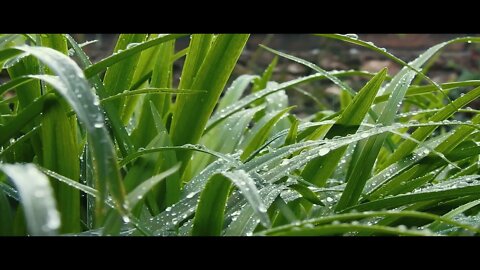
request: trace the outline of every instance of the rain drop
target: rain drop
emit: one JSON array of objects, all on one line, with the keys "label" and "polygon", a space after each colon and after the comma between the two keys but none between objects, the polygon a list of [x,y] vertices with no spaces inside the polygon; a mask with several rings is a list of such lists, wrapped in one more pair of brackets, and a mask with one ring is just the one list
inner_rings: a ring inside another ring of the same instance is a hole
[{"label": "rain drop", "polygon": [[95,129],[96,128],[100,128],[104,127],[104,123],[102,122],[98,122],[94,124]]},{"label": "rain drop", "polygon": [[318,153],[320,156],[323,156],[329,153],[330,151],[330,149],[328,148],[321,148]]},{"label": "rain drop", "polygon": [[354,39],[358,39],[358,35],[356,34],[347,34],[344,36]]}]

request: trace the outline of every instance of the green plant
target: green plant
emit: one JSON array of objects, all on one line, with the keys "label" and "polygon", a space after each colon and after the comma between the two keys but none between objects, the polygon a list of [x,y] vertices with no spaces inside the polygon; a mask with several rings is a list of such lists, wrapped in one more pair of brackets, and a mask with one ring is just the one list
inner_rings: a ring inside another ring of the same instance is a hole
[{"label": "green plant", "polygon": [[[175,52],[175,41],[187,34],[121,34],[113,54],[93,64],[78,43],[70,35],[30,35],[0,34],[0,62],[11,79],[0,86],[0,235],[13,235],[246,235],[475,235],[479,233],[480,190],[479,169],[479,111],[464,107],[480,96],[480,81],[461,81],[437,85],[422,71],[446,45],[461,42],[480,42],[479,38],[459,38],[434,46],[408,64],[382,49],[353,35],[321,35],[317,38],[333,38],[369,48],[402,65],[403,69],[391,78],[386,68],[375,74],[358,71],[327,71],[312,63],[267,47],[262,47],[276,55],[309,67],[317,73],[282,83],[271,81],[277,57],[262,75],[245,74],[231,81],[231,74],[248,38],[247,34],[193,34],[187,49]],[[329,80],[342,89],[342,105],[339,111],[321,111],[302,120],[290,112],[286,90],[317,80]],[[369,81],[360,89],[354,89],[340,79],[349,75],[365,76]],[[184,56],[185,60],[179,83],[173,79],[173,64]],[[474,88],[453,101],[448,98],[447,92],[460,87]],[[466,112],[475,116],[470,121],[455,120],[456,114]]]}]

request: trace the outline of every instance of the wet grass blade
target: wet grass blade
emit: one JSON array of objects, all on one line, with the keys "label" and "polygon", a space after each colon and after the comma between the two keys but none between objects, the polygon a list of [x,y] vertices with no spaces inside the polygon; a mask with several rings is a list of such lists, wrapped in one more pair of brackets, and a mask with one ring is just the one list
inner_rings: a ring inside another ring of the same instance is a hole
[{"label": "wet grass blade", "polygon": [[[132,152],[134,149],[133,143],[132,143],[128,134],[121,121],[118,108],[109,103],[103,104],[103,108],[107,117],[108,125],[112,124],[111,125],[113,129],[115,138],[117,140],[119,149],[123,156],[125,156]],[[75,51],[80,60],[81,64],[84,68],[92,67],[92,64],[85,52],[80,48],[76,42],[71,36],[67,34],[65,36],[68,41]],[[98,75],[93,75],[90,81],[96,91],[96,94],[101,98],[106,98],[107,94],[103,83]],[[95,99],[94,102],[99,104],[99,100]]]},{"label": "wet grass blade", "polygon": [[270,133],[275,124],[289,111],[295,107],[289,107],[277,113],[264,124],[261,128],[252,138],[245,147],[241,156],[241,160],[249,160],[253,158],[253,156],[250,156],[253,152],[261,146],[267,140]]},{"label": "wet grass blade", "polygon": [[439,200],[459,197],[478,194],[480,187],[479,185],[472,185],[463,187],[447,189],[438,191],[429,191],[408,194],[404,194],[382,199],[377,200],[358,205],[344,209],[343,212],[349,211],[354,209],[358,211],[367,211],[385,209],[390,209],[401,206],[406,205],[412,204],[418,202],[433,200]]},{"label": "wet grass blade", "polygon": [[180,79],[179,88],[186,89],[191,89],[194,80],[198,73],[200,68],[205,60],[207,54],[211,47],[214,38],[214,34],[193,34],[190,41],[189,48],[185,62],[182,71],[182,78]]},{"label": "wet grass blade", "polygon": [[113,144],[104,125],[104,121],[103,114],[98,106],[99,102],[92,93],[81,69],[77,66],[75,62],[66,56],[50,48],[38,47],[18,47],[18,49],[31,54],[49,67],[59,77],[54,86],[58,93],[62,95],[76,113],[79,119],[84,125],[89,135],[92,139],[90,145],[94,158],[96,186],[100,193],[99,199],[97,201],[98,217],[100,221],[103,216],[103,205],[107,194],[106,187],[108,185],[117,207],[121,214],[126,214],[124,202],[125,193],[119,172],[119,168],[116,161],[116,155]]},{"label": "wet grass blade", "polygon": [[[433,92],[438,90],[434,86],[430,85],[425,85],[427,86],[410,86],[405,95],[407,97],[411,96],[424,94]],[[470,81],[456,82],[452,82],[448,83],[440,84],[443,89],[445,90],[449,90],[462,87],[475,86],[476,86],[480,85],[480,81],[478,80],[468,80]],[[383,102],[388,100],[390,94],[385,94],[376,97],[374,102],[375,104]]]},{"label": "wet grass blade", "polygon": [[[124,59],[113,65],[107,68],[103,81],[105,88],[106,93],[110,96],[120,93],[124,89],[129,89],[134,75],[135,69],[138,63],[140,56],[139,52]],[[126,50],[131,44],[136,45],[140,44],[144,41],[148,34],[121,34],[118,39],[117,43],[114,49],[114,55],[121,51]],[[119,108],[123,108],[123,100],[118,100],[114,102],[115,106]]]},{"label": "wet grass blade", "polygon": [[57,210],[52,188],[51,187],[47,177],[43,174],[32,164],[26,164],[22,165],[18,164],[13,165],[7,164],[1,164],[0,169],[10,178],[17,188],[20,195],[21,201],[27,222],[29,234],[38,236],[47,235],[56,235],[61,224],[59,212]]},{"label": "wet grass blade", "polygon": [[164,42],[182,37],[187,36],[187,34],[163,34],[165,35],[160,35],[156,38],[145,42],[135,46],[129,48],[103,59],[100,61],[90,66],[85,69],[85,77],[89,78],[101,72],[111,66],[129,57],[142,52],[147,49],[160,44]]},{"label": "wet grass blade", "polygon": [[224,219],[224,213],[229,192],[232,185],[231,181],[229,181],[227,177],[221,174],[216,174],[208,181],[200,196],[193,223],[192,232],[192,236],[220,236],[223,227]]},{"label": "wet grass blade", "polygon": [[[171,96],[167,94],[154,94],[150,95],[146,95],[143,100],[137,126],[135,128],[132,133],[132,139],[137,147],[145,147],[156,135],[155,130],[150,128],[153,121],[152,117],[151,104],[153,104],[156,110],[160,115],[162,122],[166,124],[166,118],[171,106]],[[157,60],[153,68],[151,80],[149,84],[151,87],[164,88],[172,87],[172,81],[171,77],[173,68],[170,60],[174,52],[174,41],[169,41],[159,45],[158,51]]]},{"label": "wet grass blade", "polygon": [[129,207],[132,209],[137,205],[154,186],[160,183],[160,181],[164,180],[169,176],[173,174],[179,170],[181,164],[177,164],[171,168],[161,173],[150,178],[143,182],[139,185],[132,191],[128,194],[126,199],[128,202]]},{"label": "wet grass blade", "polygon": [[[383,69],[362,88],[347,108],[342,112],[340,116],[333,126],[329,130],[324,137],[330,139],[336,136],[345,136],[355,132],[366,116],[376,95],[381,87],[387,73],[387,69]],[[337,149],[326,155],[318,158],[309,163],[302,172],[302,177],[306,180],[320,187],[323,186],[334,171],[338,163],[346,150],[347,146]]]},{"label": "wet grass blade", "polygon": [[236,79],[226,91],[224,96],[223,96],[219,102],[217,107],[216,110],[221,110],[233,104],[239,100],[242,96],[249,85],[253,81],[257,78],[258,78],[258,76],[250,75],[242,75]]},{"label": "wet grass blade", "polygon": [[18,114],[14,118],[4,125],[0,125],[0,145],[4,144],[18,132],[42,113],[49,105],[55,98],[52,94],[48,94],[42,96],[33,102]]},{"label": "wet grass blade", "polygon": [[[480,96],[480,87],[478,87],[459,97],[450,104],[453,106],[447,106],[442,109],[429,118],[428,121],[439,122],[447,119],[457,111],[458,109],[463,107],[475,100]],[[409,154],[414,150],[417,144],[411,141],[404,141],[399,145],[397,150],[383,163],[381,168],[384,168],[389,165],[395,162]],[[419,141],[422,141],[428,137],[437,127],[435,126],[431,126],[427,127],[423,127],[419,128],[412,133],[411,137]]]},{"label": "wet grass blade", "polygon": [[195,90],[188,90],[169,88],[143,88],[141,89],[133,90],[126,92],[122,92],[122,93],[111,96],[101,99],[102,103],[111,101],[131,96],[141,95],[148,94],[175,94],[179,95],[188,94],[197,94],[204,93],[207,91]]},{"label": "wet grass blade", "polygon": [[[190,97],[186,95],[179,96],[176,102],[175,109],[172,121],[171,134],[174,145],[181,145],[189,143],[197,143],[203,133],[208,120],[236,63],[244,47],[249,35],[227,35],[218,35],[215,39],[211,47],[208,51],[195,79],[192,83],[191,87],[180,87],[185,89],[200,90],[206,89],[210,92],[194,97]],[[187,166],[191,155],[189,152],[177,152],[178,161],[182,162],[182,166]],[[189,53],[193,53],[191,47]]]}]

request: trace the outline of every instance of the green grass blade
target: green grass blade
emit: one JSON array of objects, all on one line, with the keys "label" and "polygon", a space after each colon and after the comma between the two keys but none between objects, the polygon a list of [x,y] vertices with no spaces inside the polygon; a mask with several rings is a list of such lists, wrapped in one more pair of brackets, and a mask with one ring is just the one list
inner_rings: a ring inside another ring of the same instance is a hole
[{"label": "green grass blade", "polygon": [[[371,105],[383,82],[387,73],[387,69],[383,69],[363,87],[355,97],[351,103],[344,111],[339,118],[325,136],[326,138],[330,139],[336,136],[345,136],[355,132],[364,119],[369,110]],[[306,180],[320,187],[323,186],[334,171],[338,163],[346,150],[347,146],[344,146],[324,156],[318,158],[309,163],[302,172],[302,177]]]},{"label": "green grass blade", "polygon": [[[433,92],[438,90],[434,86],[430,85],[427,85],[425,86],[410,86],[405,95],[407,97],[429,93]],[[440,84],[443,89],[445,90],[449,90],[462,87],[474,86],[478,86],[480,85],[480,81],[478,80],[468,80],[470,81],[456,82],[452,82],[441,84]],[[388,100],[390,94],[385,94],[376,97],[374,102],[375,104],[383,102]]]},{"label": "green grass blade", "polygon": [[[41,142],[43,151],[41,156],[38,156],[40,164],[46,168],[53,170],[74,180],[78,181],[80,176],[80,163],[78,157],[79,148],[77,146],[77,121],[76,116],[67,117],[67,113],[71,110],[65,100],[59,98],[50,105],[44,113],[41,121],[42,125],[40,135]],[[61,233],[72,233],[80,231],[80,195],[79,191],[68,186],[54,184],[53,186],[61,217]],[[65,55],[68,55],[67,42],[63,35],[55,34],[40,35],[41,46],[51,48]],[[49,68],[40,66],[40,72],[48,74],[52,74]],[[47,93],[53,91],[52,85],[44,85],[44,89]]]},{"label": "green grass blade", "polygon": [[298,132],[298,128],[300,121],[293,115],[288,115],[290,122],[291,120],[291,125],[288,132],[287,136],[285,138],[284,146],[296,143],[297,141]]},{"label": "green grass blade", "polygon": [[344,212],[354,209],[358,211],[366,211],[384,209],[389,209],[418,202],[433,200],[438,200],[478,194],[480,187],[477,182],[479,181],[474,181],[473,184],[465,183],[464,186],[456,188],[439,188],[438,187],[439,191],[424,191],[414,192],[410,194],[404,194],[386,198],[373,201],[347,208],[343,210]]},{"label": "green grass blade", "polygon": [[314,64],[299,58],[273,49],[262,45],[259,46],[263,48],[266,50],[275,54],[296,62],[297,62],[310,68],[321,74],[327,78],[342,89],[354,96],[356,95],[356,92],[349,86],[340,80],[335,76],[325,70]]},{"label": "green grass blade", "polygon": [[341,235],[345,233],[350,233],[354,232],[359,233],[377,233],[380,235],[389,235],[412,236],[431,236],[435,234],[427,231],[414,230],[410,229],[394,228],[386,226],[377,225],[361,224],[333,224],[331,225],[324,225],[319,227],[296,230],[273,234],[275,236],[324,236]]},{"label": "green grass blade", "polygon": [[[236,213],[235,218],[226,228],[224,234],[226,236],[240,236],[251,235],[260,222],[260,221],[256,216],[255,211],[250,204],[247,204],[240,209],[240,213]],[[286,187],[282,185],[270,185],[259,190],[259,194],[262,199],[265,210],[269,208],[280,194]]]},{"label": "green grass blade", "polygon": [[154,176],[143,182],[127,195],[127,199],[129,207],[132,209],[136,206],[153,187],[169,176],[173,174],[179,170],[181,164],[177,164],[171,168],[159,174]]},{"label": "green grass blade", "polygon": [[[18,76],[14,78],[12,78],[9,82],[3,83],[5,84],[0,85],[0,95],[1,95],[7,91],[14,88],[20,87],[24,84],[26,84],[32,81],[33,79],[32,77],[26,76],[22,75],[24,76]],[[21,91],[20,89],[19,93]],[[30,103],[29,101],[28,104]]]},{"label": "green grass blade", "polygon": [[122,184],[113,144],[104,125],[104,120],[102,112],[98,106],[99,102],[92,93],[81,69],[77,66],[75,62],[66,56],[50,48],[38,47],[19,47],[17,48],[33,55],[49,67],[53,72],[59,76],[55,87],[59,94],[63,96],[76,113],[79,119],[84,125],[89,135],[92,139],[90,144],[94,159],[96,183],[100,194],[97,204],[99,217],[103,216],[103,207],[106,196],[106,186],[108,185],[117,207],[122,214],[126,214],[124,202],[125,192]]},{"label": "green grass blade", "polygon": [[61,182],[72,187],[81,191],[91,196],[96,197],[99,195],[98,191],[90,186],[84,185],[76,181],[50,170],[41,167],[37,168],[43,173],[49,176],[54,179],[56,179]]},{"label": "green grass blade", "polygon": [[[383,134],[369,138],[365,144],[357,145],[355,152],[358,152],[355,162],[351,164],[347,177],[347,185],[336,207],[336,210],[341,210],[357,203],[360,196],[369,177],[378,154],[388,134]],[[396,112],[399,107],[409,85],[414,77],[414,73],[406,73],[393,90],[390,98],[377,123],[385,125],[389,125],[393,123]]]},{"label": "green grass blade", "polygon": [[[90,66],[85,69],[85,77],[88,78],[92,77],[97,74],[101,72],[111,66],[129,57],[142,52],[147,49],[160,44],[164,42],[182,37],[188,34],[163,34],[165,35],[160,35],[156,38],[142,43],[136,46],[131,47],[108,57],[103,59],[100,61]],[[0,55],[0,61],[2,58],[0,53]]]},{"label": "green grass blade", "polygon": [[55,98],[52,94],[48,94],[42,96],[33,102],[18,114],[14,118],[4,125],[0,125],[0,145],[4,144],[18,132],[29,123],[43,112]]},{"label": "green grass blade", "polygon": [[[347,35],[333,34],[318,34],[318,36],[321,36],[340,40],[344,41],[365,47],[373,50],[383,55],[404,66],[413,71],[420,76],[425,79],[441,92],[449,99],[447,95],[444,93],[442,88],[435,82],[421,72],[415,65],[411,65],[396,57],[387,51],[383,48],[379,48],[370,42],[366,42],[361,40],[356,37],[352,37]],[[437,45],[439,49],[435,49],[435,53],[449,43],[445,42],[444,43]],[[432,54],[429,58],[434,55]]]},{"label": "green grass blade", "polygon": [[[228,34],[217,36],[208,52],[196,77],[189,89],[198,90],[206,89],[210,92],[193,98],[185,95],[178,97],[173,117],[171,130],[172,140],[175,145],[181,145],[189,143],[197,143],[203,133],[208,120],[235,65],[249,36],[250,35],[233,35]],[[182,165],[187,167],[191,154],[190,152],[179,152],[177,156]],[[192,53],[192,47],[189,52]]]},{"label": "green grass blade", "polygon": [[[178,202],[180,197],[181,187],[181,179],[179,173],[176,173],[171,176],[167,177],[165,184],[165,194],[161,194],[158,196],[163,196],[164,205],[168,206]],[[167,130],[162,121],[160,113],[156,109],[150,100],[151,111],[155,125],[158,135],[162,137],[160,141],[159,146],[173,146],[173,144]],[[161,152],[157,160],[156,167],[156,171],[160,169],[164,170],[172,166],[177,163],[177,159],[175,151],[169,151],[167,152]]]},{"label": "green grass blade", "polygon": [[189,45],[189,49],[187,55],[182,71],[182,77],[180,81],[179,88],[186,89],[190,89],[193,83],[195,78],[198,74],[200,68],[205,60],[207,54],[211,47],[214,36],[213,34],[195,34],[191,36],[191,40]]},{"label": "green grass blade", "polygon": [[244,97],[234,104],[230,105],[223,109],[216,111],[215,113],[209,120],[206,127],[206,132],[212,128],[216,125],[221,121],[245,107],[264,97],[287,88],[300,84],[315,80],[322,79],[325,77],[321,74],[315,74],[309,76],[298,78],[285,83],[280,84],[276,87],[272,88],[267,88],[257,92]]},{"label": "green grass blade", "polygon": [[[147,81],[151,78],[152,72],[154,66],[156,61],[158,61],[158,55],[161,44],[160,44],[143,51],[140,56],[137,67],[135,68],[135,72],[133,77],[131,86],[129,90],[134,90],[145,86],[149,83]],[[137,104],[139,100],[139,96],[135,96],[126,99],[125,104],[122,111],[122,121],[126,126],[131,118]],[[148,40],[151,40],[157,38],[159,34],[151,34],[148,36]]]},{"label": "green grass blade", "polygon": [[224,213],[229,192],[232,185],[226,176],[220,174],[216,174],[208,181],[200,196],[200,199],[195,214],[193,222],[192,233],[193,236],[220,236],[223,227],[224,219]]},{"label": "green grass blade", "polygon": [[[458,109],[463,107],[475,100],[480,96],[480,86],[463,95],[452,102],[452,106],[447,106],[442,109],[429,118],[428,121],[439,122],[447,119],[457,111]],[[397,150],[383,163],[381,168],[384,168],[393,163],[404,157],[410,153],[414,150],[417,144],[411,141],[404,141],[399,145]],[[419,141],[422,141],[430,135],[437,127],[436,126],[420,127],[414,132],[411,137]]]},{"label": "green grass blade", "polygon": [[[224,120],[222,124],[215,127],[202,136],[200,144],[204,145],[209,149],[222,153],[234,153],[238,149],[242,149],[239,144],[242,139],[245,139],[244,135],[246,130],[254,117],[258,112],[264,109],[264,106],[260,106],[240,111]],[[215,157],[205,155],[198,153],[199,154],[194,154],[191,168],[193,174],[199,173],[203,169],[209,164],[215,160]],[[218,140],[218,138],[230,138],[227,140]]]},{"label": "green grass blade", "polygon": [[[38,81],[31,81],[27,79],[21,83],[15,86],[17,90],[16,94],[18,98],[20,108],[23,108],[27,106],[37,98],[40,96],[40,85]],[[39,69],[38,61],[34,58],[30,56],[22,58],[18,63],[8,69],[9,77],[14,81],[18,78],[24,78],[23,75],[33,74],[38,73]],[[0,94],[5,90],[6,89],[1,89]]]},{"label": "green grass blade", "polygon": [[[131,56],[122,60],[115,64],[108,67],[104,77],[103,81],[105,88],[106,93],[110,96],[117,94],[124,89],[129,89],[134,75],[135,69],[138,63],[141,54],[135,54]],[[118,39],[117,43],[114,49],[114,54],[115,54],[128,48],[132,44],[138,44],[144,41],[148,34],[121,34]],[[123,108],[123,100],[117,100],[114,104],[119,108]]]},{"label": "green grass blade", "polygon": [[271,118],[265,124],[251,139],[243,150],[241,157],[242,160],[249,160],[253,158],[251,154],[263,144],[267,139],[275,124],[289,111],[295,107],[289,107],[277,113]]},{"label": "green grass blade", "polygon": [[261,198],[259,192],[256,187],[254,181],[245,171],[241,170],[234,170],[236,171],[226,172],[222,174],[232,181],[249,203],[258,217],[263,226],[270,227],[270,222],[269,218],[267,214],[267,208]]},{"label": "green grass blade", "polygon": [[242,75],[236,79],[226,91],[224,96],[223,96],[219,102],[217,107],[216,110],[221,110],[233,104],[239,100],[247,88],[250,83],[255,80],[259,76],[249,75]]},{"label": "green grass blade", "polygon": [[[456,216],[480,204],[480,200],[476,200],[462,205],[450,211],[441,217],[448,219],[452,219]],[[439,229],[441,225],[441,222],[437,220],[429,225],[428,228],[433,231],[435,231]]]},{"label": "green grass blade", "polygon": [[[77,181],[79,180],[80,172],[76,135],[76,128],[71,126],[70,119],[66,116],[64,108],[58,101],[54,101],[43,113],[41,132],[40,133],[42,140],[43,154],[41,160],[41,165],[48,169],[53,170],[59,173]],[[72,233],[80,231],[80,195],[78,191],[68,186],[52,185],[55,191],[58,204],[58,209],[61,214],[62,223],[61,230],[62,233]]]},{"label": "green grass blade", "polygon": [[[105,111],[107,118],[108,124],[112,126],[114,133],[115,139],[117,140],[118,146],[123,156],[125,156],[132,152],[134,148],[129,136],[121,121],[118,108],[107,103],[108,104],[103,104],[103,108]],[[69,35],[64,35],[77,54],[83,67],[87,68],[92,66],[92,64],[88,57],[85,53],[78,45],[74,39]],[[91,84],[93,85],[97,93],[100,98],[106,98],[107,94],[103,83],[98,75],[93,75],[90,79]],[[97,100],[94,101],[97,103]]]},{"label": "green grass blade", "polygon": [[[132,133],[132,139],[137,147],[145,147],[156,135],[155,130],[150,128],[153,122],[150,104],[151,102],[155,107],[156,111],[160,112],[162,122],[166,123],[166,117],[170,109],[171,97],[167,94],[146,95],[144,98],[137,126]],[[174,52],[174,41],[169,41],[159,45],[158,58],[153,68],[152,77],[150,84],[151,87],[165,88],[172,87],[172,82],[171,78],[172,74],[172,64],[170,60]]]},{"label": "green grass blade", "polygon": [[17,188],[18,192],[19,192],[28,227],[29,233],[32,235],[56,235],[61,224],[59,213],[56,208],[56,203],[53,195],[53,191],[46,176],[39,171],[34,165],[30,164],[19,165],[1,164],[0,169],[10,178]]},{"label": "green grass blade", "polygon": [[170,88],[144,88],[140,89],[128,91],[101,99],[101,103],[108,102],[119,99],[131,96],[141,95],[148,94],[174,94],[179,95],[190,94],[194,95],[197,94],[204,93],[207,91],[197,90],[189,90]]},{"label": "green grass blade", "polygon": [[278,58],[279,57],[275,56],[272,61],[264,72],[262,76],[256,79],[254,83],[254,87],[252,88],[252,92],[256,92],[260,90],[265,89],[272,76],[274,70],[278,62]]}]

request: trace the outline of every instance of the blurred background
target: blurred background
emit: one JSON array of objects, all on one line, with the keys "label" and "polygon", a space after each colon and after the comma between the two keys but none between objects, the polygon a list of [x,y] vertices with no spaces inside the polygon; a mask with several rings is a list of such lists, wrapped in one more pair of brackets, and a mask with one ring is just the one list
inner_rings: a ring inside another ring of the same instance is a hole
[{"label": "blurred background", "polygon": [[[234,72],[233,78],[246,73],[261,74],[273,58],[273,54],[259,47],[258,44],[263,44],[314,63],[327,70],[340,70],[353,69],[376,72],[387,65],[390,76],[399,72],[400,66],[376,52],[351,44],[321,37],[304,34],[252,34]],[[467,80],[480,79],[480,45],[459,43],[448,46],[444,49],[430,70],[428,74],[435,82],[442,83],[457,80]],[[413,60],[430,47],[444,41],[461,36],[479,36],[479,34],[358,34],[360,39],[372,42],[378,46],[386,48],[389,52],[407,62]],[[80,42],[95,40],[99,41],[83,48],[94,62],[112,54],[118,34],[75,34],[74,37]],[[310,69],[287,59],[280,58],[272,79],[281,82],[314,73]],[[306,91],[335,108],[338,104],[340,89],[327,81],[322,81],[303,86]],[[297,105],[297,113],[311,113],[319,109],[313,100],[297,91],[287,91],[291,103]],[[357,90],[365,84],[365,78],[353,77],[347,80]],[[178,50],[185,48],[189,41],[188,37],[177,41]],[[183,60],[175,62],[175,76],[178,80]],[[471,107],[480,107],[478,103]]]}]

